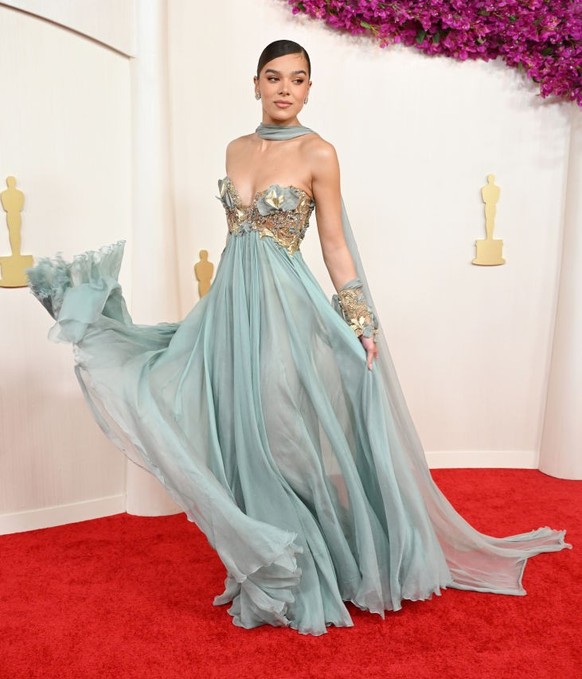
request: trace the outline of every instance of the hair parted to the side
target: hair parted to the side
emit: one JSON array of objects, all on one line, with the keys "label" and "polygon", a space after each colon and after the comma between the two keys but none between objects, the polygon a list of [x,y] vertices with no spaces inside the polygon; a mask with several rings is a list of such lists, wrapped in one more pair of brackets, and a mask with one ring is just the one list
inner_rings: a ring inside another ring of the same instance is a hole
[{"label": "hair parted to the side", "polygon": [[275,41],[266,46],[259,58],[257,69],[257,78],[265,65],[265,64],[279,57],[291,54],[303,54],[307,62],[308,68],[308,77],[311,78],[311,64],[309,56],[306,50],[299,44],[293,41],[284,39]]}]

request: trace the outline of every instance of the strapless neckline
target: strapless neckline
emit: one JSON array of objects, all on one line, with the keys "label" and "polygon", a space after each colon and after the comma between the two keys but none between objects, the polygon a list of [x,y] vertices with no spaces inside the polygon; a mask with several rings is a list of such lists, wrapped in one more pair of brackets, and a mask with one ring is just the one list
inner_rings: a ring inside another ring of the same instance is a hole
[{"label": "strapless neckline", "polygon": [[281,189],[292,189],[298,192],[307,198],[312,203],[314,203],[314,199],[309,193],[302,189],[293,185],[282,185],[277,183],[273,183],[264,189],[256,192],[250,204],[248,205],[244,205],[235,184],[227,174],[222,180],[227,182],[231,188],[239,208],[245,210],[252,208],[261,197],[274,187],[277,187]]}]

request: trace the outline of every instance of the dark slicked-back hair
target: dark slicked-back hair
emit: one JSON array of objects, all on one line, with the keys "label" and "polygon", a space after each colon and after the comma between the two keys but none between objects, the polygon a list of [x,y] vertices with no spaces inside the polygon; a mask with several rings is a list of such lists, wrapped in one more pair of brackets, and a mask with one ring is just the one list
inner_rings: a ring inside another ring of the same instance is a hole
[{"label": "dark slicked-back hair", "polygon": [[279,57],[291,54],[303,54],[307,62],[308,68],[308,76],[311,77],[311,64],[309,56],[306,50],[299,44],[290,40],[278,40],[269,44],[262,52],[259,59],[257,69],[257,75],[258,77],[265,64]]}]

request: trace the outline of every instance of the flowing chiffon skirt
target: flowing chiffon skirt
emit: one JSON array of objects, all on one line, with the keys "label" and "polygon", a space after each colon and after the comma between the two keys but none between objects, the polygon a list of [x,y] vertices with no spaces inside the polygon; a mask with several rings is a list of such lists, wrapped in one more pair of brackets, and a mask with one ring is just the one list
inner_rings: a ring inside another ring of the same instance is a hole
[{"label": "flowing chiffon skirt", "polygon": [[123,250],[123,242],[76,257],[71,264],[59,258],[42,260],[29,273],[32,290],[57,321],[50,337],[74,344],[77,375],[86,397],[105,433],[132,459],[155,475],[208,539],[227,569],[225,591],[214,603],[229,603],[234,624],[249,628],[264,624],[290,626],[302,633],[323,634],[327,625],[350,626],[352,622],[344,601],[375,613],[400,609],[402,600],[426,599],[448,587],[506,594],[524,594],[522,572],[529,555],[565,548],[564,532],[546,528],[502,539],[481,535],[465,522],[433,483],[395,375],[367,369],[362,345],[331,305],[298,251],[292,257],[273,240],[253,231],[228,239],[211,290],[181,323],[150,326],[132,324],[117,281]]}]

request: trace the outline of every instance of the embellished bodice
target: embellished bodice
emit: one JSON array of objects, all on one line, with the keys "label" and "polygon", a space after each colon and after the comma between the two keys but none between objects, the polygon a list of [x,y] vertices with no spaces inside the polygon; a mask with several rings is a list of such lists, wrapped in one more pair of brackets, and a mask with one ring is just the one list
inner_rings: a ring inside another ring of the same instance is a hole
[{"label": "embellished bodice", "polygon": [[291,186],[283,186],[273,184],[263,191],[257,192],[249,206],[243,205],[237,190],[228,176],[218,182],[221,202],[225,208],[229,232],[235,237],[253,231],[257,232],[261,238],[266,237],[272,238],[276,243],[292,255],[298,250],[309,224],[309,219],[315,206],[313,199],[304,190]]}]

